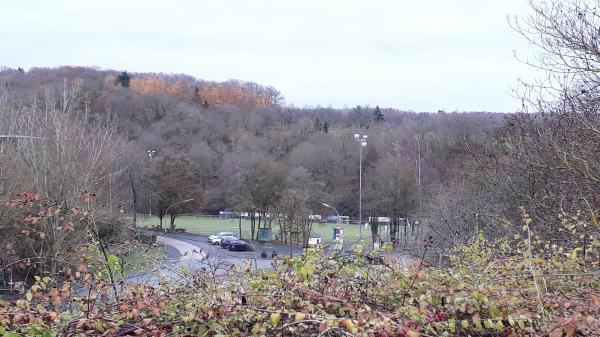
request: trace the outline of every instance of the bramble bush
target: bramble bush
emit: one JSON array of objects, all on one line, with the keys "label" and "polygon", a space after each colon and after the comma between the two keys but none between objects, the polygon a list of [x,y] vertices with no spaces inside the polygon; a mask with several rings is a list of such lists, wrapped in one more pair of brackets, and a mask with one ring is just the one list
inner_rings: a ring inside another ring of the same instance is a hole
[{"label": "bramble bush", "polygon": [[[178,280],[164,280],[159,287],[129,283],[116,271],[119,261],[111,258],[97,258],[102,245],[93,234],[77,247],[77,258],[53,275],[37,275],[21,299],[0,302],[0,332],[5,336],[176,336],[407,336],[600,336],[600,269],[598,228],[596,224],[580,221],[581,217],[562,214],[559,220],[567,235],[578,235],[585,228],[584,246],[568,248],[542,241],[535,234],[533,221],[523,209],[523,222],[521,232],[511,237],[488,241],[481,233],[469,244],[456,248],[450,255],[450,267],[434,269],[425,262],[427,251],[435,242],[425,241],[422,255],[408,264],[388,250],[376,251],[369,254],[385,253],[384,265],[372,265],[359,246],[354,253],[308,250],[301,256],[273,261],[273,269],[258,271],[228,269],[225,275],[216,274],[209,261],[203,270],[178,270]],[[78,214],[81,223],[86,223],[86,214]]]}]

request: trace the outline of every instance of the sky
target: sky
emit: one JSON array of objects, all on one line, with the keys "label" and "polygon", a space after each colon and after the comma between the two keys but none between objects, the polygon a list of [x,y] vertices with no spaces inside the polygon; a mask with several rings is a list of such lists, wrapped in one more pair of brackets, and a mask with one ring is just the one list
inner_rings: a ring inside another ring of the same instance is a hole
[{"label": "sky", "polygon": [[185,0],[154,1],[114,0],[33,0],[21,1],[3,0],[0,9],[1,67],[54,67],[64,65],[89,66],[135,72],[185,73],[200,79],[219,81],[237,79],[272,86],[282,92],[286,103],[299,107],[320,105],[338,107],[364,105],[387,107],[417,111],[483,111],[514,112],[521,105],[512,92],[519,78],[531,79],[538,76],[535,71],[518,61],[513,54],[530,55],[536,52],[508,24],[507,15],[525,16],[530,12],[526,0],[319,0]]}]

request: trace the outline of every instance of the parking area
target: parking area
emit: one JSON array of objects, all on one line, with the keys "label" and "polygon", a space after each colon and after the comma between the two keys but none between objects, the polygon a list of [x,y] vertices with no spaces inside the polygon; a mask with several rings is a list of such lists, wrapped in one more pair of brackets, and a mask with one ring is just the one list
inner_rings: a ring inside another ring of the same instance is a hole
[{"label": "parking area", "polygon": [[[208,236],[193,235],[187,234],[167,234],[167,237],[172,238],[195,245],[208,255],[210,257],[226,259],[264,259],[271,260],[273,251],[280,257],[291,254],[296,255],[302,254],[303,250],[302,248],[273,245],[272,244],[253,241],[252,242],[245,240],[253,246],[254,251],[230,251],[227,249],[222,248],[218,245],[213,245],[208,242]],[[267,258],[262,258],[261,254],[263,251],[267,253]]]},{"label": "parking area", "polygon": [[[191,270],[213,270],[216,276],[230,276],[240,272],[269,269],[273,268],[274,259],[271,257],[273,252],[276,252],[279,258],[292,254],[295,256],[303,254],[303,248],[281,246],[258,242],[251,242],[255,251],[230,251],[208,243],[208,236],[201,236],[186,234],[158,234],[156,243],[164,246],[167,253],[167,259],[146,271],[133,273],[126,277],[127,281],[153,285],[157,286],[162,278],[177,280],[183,276],[176,271],[181,267]],[[413,257],[397,255],[407,267]],[[260,256],[264,250],[267,254],[266,259]]]}]

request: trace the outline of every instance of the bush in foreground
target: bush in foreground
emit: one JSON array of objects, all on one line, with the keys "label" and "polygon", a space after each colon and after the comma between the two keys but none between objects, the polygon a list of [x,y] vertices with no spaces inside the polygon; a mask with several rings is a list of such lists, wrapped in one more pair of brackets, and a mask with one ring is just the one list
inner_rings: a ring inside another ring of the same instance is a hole
[{"label": "bush in foreground", "polygon": [[[79,245],[78,264],[64,267],[56,276],[38,276],[21,300],[0,302],[0,331],[5,336],[177,336],[410,336],[585,336],[600,335],[600,265],[598,251],[600,245],[596,231],[585,240],[585,246],[568,249],[539,240],[532,229],[532,220],[524,213],[524,224],[520,234],[489,243],[481,234],[471,244],[457,248],[450,258],[451,266],[443,269],[430,267],[420,258],[407,263],[388,252],[383,265],[371,265],[365,255],[338,253],[325,254],[310,249],[302,256],[280,260],[272,270],[259,272],[228,270],[226,275],[218,276],[209,261],[201,271],[175,270],[181,277],[176,281],[166,279],[160,287],[127,283],[115,271],[118,260],[91,258],[99,243],[93,239]],[[562,214],[561,224],[570,235],[578,235],[581,226],[596,226]],[[426,247],[435,243],[425,242]]]}]

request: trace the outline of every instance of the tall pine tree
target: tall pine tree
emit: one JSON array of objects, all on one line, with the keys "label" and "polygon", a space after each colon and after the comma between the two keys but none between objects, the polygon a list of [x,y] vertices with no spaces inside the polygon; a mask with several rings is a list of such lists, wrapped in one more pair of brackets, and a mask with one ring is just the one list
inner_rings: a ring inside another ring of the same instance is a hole
[{"label": "tall pine tree", "polygon": [[116,81],[117,83],[122,85],[124,87],[129,87],[130,83],[131,77],[127,72],[128,71],[124,71],[117,77]]},{"label": "tall pine tree", "polygon": [[374,112],[374,121],[377,123],[384,122],[385,120],[384,114],[383,113],[379,107],[380,106],[376,106]]}]

